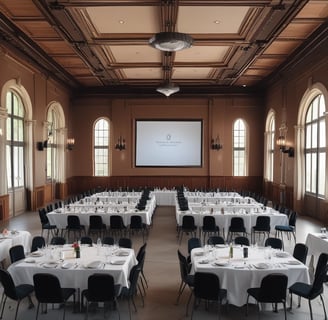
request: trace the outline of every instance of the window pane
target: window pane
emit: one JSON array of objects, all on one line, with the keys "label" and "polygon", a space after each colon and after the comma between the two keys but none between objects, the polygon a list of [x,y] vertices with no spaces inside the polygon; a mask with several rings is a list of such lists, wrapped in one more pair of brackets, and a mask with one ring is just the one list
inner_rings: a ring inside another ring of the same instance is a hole
[{"label": "window pane", "polygon": [[316,192],[316,183],[317,175],[316,177],[317,167],[317,154],[312,153],[311,156],[311,160],[312,164],[311,169],[311,187],[310,191],[314,193]]},{"label": "window pane", "polygon": [[319,154],[319,170],[320,174],[318,176],[318,194],[322,196],[325,194],[325,188],[326,170],[326,154],[322,152],[320,153]]},{"label": "window pane", "polygon": [[244,176],[246,172],[246,160],[245,158],[246,154],[245,150],[246,142],[246,133],[244,121],[240,119],[239,119],[234,123],[233,136],[233,175],[236,176]]},{"label": "window pane", "polygon": [[319,146],[320,148],[324,148],[326,145],[326,131],[325,124],[324,120],[321,120],[319,123]]},{"label": "window pane", "polygon": [[310,192],[311,190],[311,154],[306,154],[306,159],[305,157],[306,165],[305,173],[306,187],[306,192]]},{"label": "window pane", "polygon": [[10,146],[7,145],[6,147],[7,167],[7,184],[9,189],[13,188],[12,187],[12,170],[11,163],[10,158],[11,160],[10,150],[11,150]]},{"label": "window pane", "polygon": [[94,138],[94,171],[95,176],[104,176],[108,175],[108,171],[109,143],[109,122],[104,119],[99,119],[95,125]]}]

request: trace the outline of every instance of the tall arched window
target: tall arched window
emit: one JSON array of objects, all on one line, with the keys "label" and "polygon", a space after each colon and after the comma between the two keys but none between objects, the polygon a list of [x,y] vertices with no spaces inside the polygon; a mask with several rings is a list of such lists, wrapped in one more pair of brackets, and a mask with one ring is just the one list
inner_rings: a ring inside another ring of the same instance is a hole
[{"label": "tall arched window", "polygon": [[103,118],[102,119],[97,120],[94,127],[94,176],[109,176],[109,121]]},{"label": "tall arched window", "polygon": [[6,144],[6,153],[7,159],[6,163],[7,171],[7,179],[8,189],[11,190],[24,187],[24,117],[25,113],[23,104],[21,98],[13,91],[8,91],[6,97],[6,106],[8,115],[7,119],[7,123]]},{"label": "tall arched window", "polygon": [[271,111],[268,115],[266,123],[266,144],[265,148],[266,152],[265,167],[265,178],[269,181],[273,181],[274,159],[275,136],[275,116],[273,111]]},{"label": "tall arched window", "polygon": [[305,123],[305,192],[320,197],[325,197],[326,166],[326,142],[325,105],[323,94],[319,94],[313,98],[307,109]]},{"label": "tall arched window", "polygon": [[59,125],[58,116],[54,108],[50,107],[47,114],[47,135],[48,139],[47,152],[47,156],[46,175],[48,180],[57,180],[58,176],[58,156],[57,147],[58,149],[57,134]]},{"label": "tall arched window", "polygon": [[246,129],[246,125],[243,119],[237,119],[234,124],[233,127],[233,175],[236,176],[247,176],[247,172],[246,141],[247,134]]}]

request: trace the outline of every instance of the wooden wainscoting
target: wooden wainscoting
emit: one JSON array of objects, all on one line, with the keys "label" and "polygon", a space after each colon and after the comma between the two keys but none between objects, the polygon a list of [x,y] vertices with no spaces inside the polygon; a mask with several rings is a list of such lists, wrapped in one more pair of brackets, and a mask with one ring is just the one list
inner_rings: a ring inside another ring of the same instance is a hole
[{"label": "wooden wainscoting", "polygon": [[5,195],[1,195],[0,198],[0,221],[4,221],[8,219],[9,217],[9,195],[7,194]]}]

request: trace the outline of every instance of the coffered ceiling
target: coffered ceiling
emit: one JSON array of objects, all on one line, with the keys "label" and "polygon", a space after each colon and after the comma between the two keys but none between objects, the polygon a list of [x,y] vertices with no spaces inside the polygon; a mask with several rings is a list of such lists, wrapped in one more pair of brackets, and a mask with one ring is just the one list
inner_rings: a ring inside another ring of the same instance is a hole
[{"label": "coffered ceiling", "polygon": [[[212,93],[224,90],[239,90],[243,88],[257,88],[271,78],[282,68],[286,68],[292,57],[296,58],[315,46],[323,37],[327,37],[328,4],[327,0],[164,0],[15,0],[0,0],[0,45],[28,61],[44,74],[52,76],[77,91],[103,92],[124,94],[133,93],[149,93],[161,95],[155,91],[157,87],[171,81],[181,87],[179,94],[188,93]],[[189,34],[194,40],[191,48],[175,52],[165,52],[155,49],[149,45],[149,39],[155,34],[164,31],[175,31]]]}]

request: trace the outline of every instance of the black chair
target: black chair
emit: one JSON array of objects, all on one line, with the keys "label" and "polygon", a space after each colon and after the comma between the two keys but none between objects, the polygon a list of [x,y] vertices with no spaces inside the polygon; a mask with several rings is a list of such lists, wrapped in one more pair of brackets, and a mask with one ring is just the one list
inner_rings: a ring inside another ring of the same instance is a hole
[{"label": "black chair", "polygon": [[[67,218],[67,225],[66,229],[67,237],[68,242],[70,238],[70,233],[73,232],[74,236],[74,240],[81,238],[82,234],[83,231],[85,236],[85,234],[86,234],[84,225],[81,225],[79,217],[76,215],[68,215]],[[78,237],[76,237],[76,234],[78,234]]]},{"label": "black chair", "polygon": [[[321,253],[318,260],[315,272],[313,284],[310,284],[299,282],[294,283],[289,289],[290,295],[290,308],[292,308],[292,294],[295,294],[308,300],[309,307],[311,320],[313,320],[311,301],[320,295],[320,297],[323,307],[325,318],[325,320],[327,319],[327,316],[323,296],[322,298],[323,288],[323,284],[326,280],[328,269],[328,254],[324,253]],[[300,307],[300,298],[299,300],[298,307]]]},{"label": "black chair", "polygon": [[145,240],[145,233],[147,236],[147,226],[146,224],[142,222],[142,217],[139,215],[132,215],[130,220],[130,224],[129,228],[130,238],[134,233],[138,233],[141,232],[143,239],[143,243]]},{"label": "black chair", "polygon": [[[194,275],[190,275],[189,272],[189,265],[186,258],[180,251],[181,250],[177,250],[179,262],[180,270],[181,283],[180,284],[176,304],[179,304],[179,300],[186,286],[190,287],[188,288],[193,288],[194,284]],[[188,309],[188,305],[190,301],[190,298],[187,305],[187,309]]]},{"label": "black chair", "polygon": [[110,225],[109,227],[111,232],[113,236],[118,235],[120,236],[118,237],[123,237],[125,234],[126,230],[126,226],[124,225],[123,218],[119,215],[111,215],[110,218]]},{"label": "black chair", "polygon": [[[88,281],[88,288],[82,291],[81,298],[82,296],[82,306],[84,298],[86,299],[86,319],[88,319],[89,309],[89,303],[104,302],[112,302],[115,306],[117,310],[120,320],[120,315],[117,298],[118,294],[118,287],[114,283],[114,279],[112,275],[108,274],[103,274],[97,273],[99,274],[93,274],[89,276]],[[104,317],[105,315],[105,307],[104,309]]]},{"label": "black chair", "polygon": [[248,315],[248,304],[250,296],[254,298],[257,302],[257,304],[262,303],[274,303],[272,304],[282,303],[284,310],[285,320],[287,319],[286,308],[286,293],[288,281],[288,277],[283,274],[275,273],[267,275],[262,279],[260,287],[254,288],[249,288],[247,291],[248,295],[246,305],[246,315]]},{"label": "black chair", "polygon": [[289,221],[288,226],[284,225],[277,225],[275,226],[276,234],[275,236],[278,237],[280,236],[283,241],[283,236],[284,232],[287,236],[289,240],[290,236],[289,238],[290,233],[293,236],[295,244],[296,242],[296,221],[297,215],[295,211],[294,211],[290,213],[289,217]]},{"label": "black chair", "polygon": [[269,246],[275,249],[281,249],[279,250],[283,249],[283,244],[281,239],[277,238],[270,237],[266,239],[265,243],[265,247],[268,247]]},{"label": "black chair", "polygon": [[308,251],[308,247],[304,244],[302,243],[298,243],[294,245],[293,256],[295,258],[304,264],[306,264],[307,255]]},{"label": "black chair", "polygon": [[229,226],[227,238],[231,241],[234,235],[236,234],[240,234],[240,233],[244,236],[246,236],[246,229],[245,227],[243,218],[239,217],[232,217],[230,222],[230,226]]},{"label": "black chair", "polygon": [[127,238],[120,238],[118,242],[118,246],[124,248],[132,248],[132,243],[131,239]]},{"label": "black chair", "polygon": [[17,319],[17,315],[20,303],[24,298],[28,297],[29,301],[29,308],[35,307],[34,306],[30,296],[33,292],[34,291],[34,287],[32,285],[28,284],[23,284],[16,286],[15,285],[13,280],[9,272],[5,270],[1,269],[0,270],[0,281],[2,285],[3,288],[3,292],[1,301],[2,307],[0,319],[2,319],[6,301],[8,297],[13,300],[17,302],[16,310],[15,315],[15,320]]},{"label": "black chair", "polygon": [[31,252],[33,252],[37,251],[37,250],[42,248],[45,247],[45,240],[43,236],[35,236],[34,238],[33,236],[31,247]]},{"label": "black chair", "polygon": [[73,288],[62,288],[60,284],[59,280],[55,275],[47,273],[36,273],[33,277],[35,293],[35,296],[38,301],[36,316],[36,320],[38,319],[40,304],[48,304],[58,304],[63,305],[63,320],[65,320],[66,306],[68,299],[73,296],[73,303],[75,307],[75,294],[76,290]]},{"label": "black chair", "polygon": [[25,259],[25,253],[23,245],[15,245],[9,249],[9,252],[11,263],[13,263],[20,260]]},{"label": "black chair", "polygon": [[220,311],[223,299],[227,299],[227,290],[221,288],[220,281],[217,275],[212,273],[196,272],[194,278],[194,288],[193,292],[195,297],[193,309],[192,308],[191,320],[193,317],[194,309],[195,309],[197,301],[201,300],[205,300],[206,302],[213,301],[218,302],[219,309],[218,314],[218,319],[220,319]]},{"label": "black chair", "polygon": [[146,251],[147,243],[144,243],[139,249],[136,258],[138,262],[138,266],[140,267],[141,273],[141,278],[140,276],[142,286],[145,293],[145,284],[148,289],[148,283],[144,273],[144,266],[146,254]]},{"label": "black chair", "polygon": [[107,228],[105,223],[103,223],[102,217],[98,215],[92,215],[90,216],[89,217],[89,227],[88,232],[89,236],[93,234],[95,234],[97,238],[102,238],[105,233]]},{"label": "black chair", "polygon": [[138,284],[139,276],[141,271],[140,266],[136,265],[132,267],[132,268],[129,275],[129,281],[130,285],[129,288],[125,287],[122,288],[120,295],[120,297],[125,298],[127,298],[128,302],[129,314],[131,320],[131,307],[130,305],[132,300],[132,302],[136,313],[137,311],[136,305],[134,299],[134,298],[138,291],[139,289],[139,293],[142,300],[143,305],[144,307],[144,302],[143,295]]},{"label": "black chair", "polygon": [[52,238],[50,242],[51,245],[61,245],[61,246],[66,244],[66,239],[64,237],[56,236]]},{"label": "black chair", "polygon": [[196,237],[196,232],[197,228],[195,224],[194,217],[189,215],[185,215],[182,219],[182,224],[179,231],[180,233],[179,239],[179,243],[181,244],[183,233],[190,234],[194,237]]},{"label": "black chair", "polygon": [[188,253],[190,256],[192,249],[197,248],[198,248],[202,247],[201,240],[199,238],[196,237],[188,239]]},{"label": "black chair", "polygon": [[223,237],[219,236],[210,236],[208,239],[207,244],[211,245],[224,244],[225,244],[225,239],[224,241]]},{"label": "black chair", "polygon": [[203,243],[205,243],[205,239],[206,235],[209,236],[214,234],[219,235],[220,231],[219,227],[216,224],[215,218],[212,216],[204,216],[203,219],[203,225],[201,229],[203,234]]},{"label": "black chair", "polygon": [[39,216],[41,224],[41,236],[43,236],[43,233],[46,229],[47,233],[47,242],[49,242],[50,233],[54,236],[58,234],[58,230],[56,226],[57,225],[51,225],[49,221],[47,216],[47,212],[45,208],[41,208],[43,209],[39,209]]},{"label": "black chair", "polygon": [[258,216],[256,220],[256,222],[255,226],[252,227],[251,234],[251,239],[252,243],[255,243],[255,240],[256,234],[263,234],[265,239],[265,236],[269,237],[270,236],[271,226],[270,224],[271,220],[269,216]]},{"label": "black chair", "polygon": [[107,236],[105,237],[104,237],[102,242],[104,246],[105,245],[114,245],[115,242],[113,237]]},{"label": "black chair", "polygon": [[247,237],[243,236],[239,236],[234,239],[234,243],[237,245],[249,246],[250,244],[249,239]]},{"label": "black chair", "polygon": [[80,243],[83,244],[91,246],[93,245],[93,241],[91,237],[87,236],[84,236],[80,238]]}]

